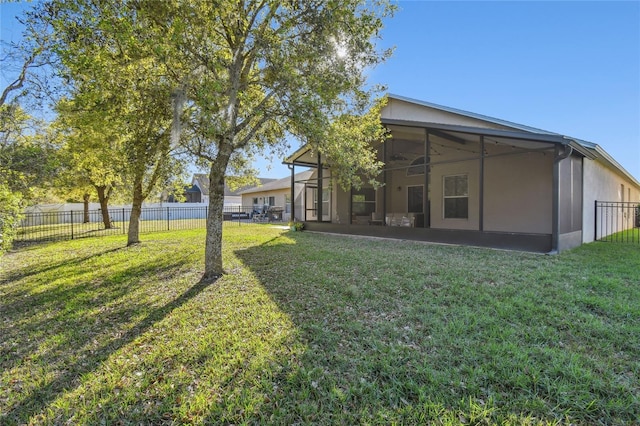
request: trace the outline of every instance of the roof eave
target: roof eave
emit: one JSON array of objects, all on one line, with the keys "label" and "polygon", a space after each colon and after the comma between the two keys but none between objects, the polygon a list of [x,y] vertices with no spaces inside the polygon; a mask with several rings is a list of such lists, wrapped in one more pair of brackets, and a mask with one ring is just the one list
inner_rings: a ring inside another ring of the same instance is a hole
[{"label": "roof eave", "polygon": [[296,165],[299,158],[303,155],[310,151],[310,148],[308,144],[305,144],[288,157],[284,159],[283,164],[292,165]]},{"label": "roof eave", "polygon": [[437,123],[383,118],[381,121],[384,124],[428,128],[446,131],[453,131],[461,133],[474,134],[515,139],[526,140],[566,145],[570,142],[563,135],[546,133],[542,134],[522,131],[485,128]]},{"label": "roof eave", "polygon": [[632,175],[612,157],[603,149],[599,145],[595,145],[594,151],[596,152],[598,158],[611,167],[617,170],[621,173],[626,177],[640,189],[640,182]]}]

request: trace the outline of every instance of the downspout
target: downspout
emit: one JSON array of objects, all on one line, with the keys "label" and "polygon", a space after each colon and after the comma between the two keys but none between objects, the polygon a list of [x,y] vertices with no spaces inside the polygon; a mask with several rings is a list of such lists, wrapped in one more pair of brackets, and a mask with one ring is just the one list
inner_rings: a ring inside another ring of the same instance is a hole
[{"label": "downspout", "polygon": [[559,254],[560,213],[560,162],[573,154],[573,148],[568,144],[563,146],[563,152],[560,152],[559,146],[555,146],[553,170],[553,178],[552,217],[552,245],[551,250],[548,254]]}]

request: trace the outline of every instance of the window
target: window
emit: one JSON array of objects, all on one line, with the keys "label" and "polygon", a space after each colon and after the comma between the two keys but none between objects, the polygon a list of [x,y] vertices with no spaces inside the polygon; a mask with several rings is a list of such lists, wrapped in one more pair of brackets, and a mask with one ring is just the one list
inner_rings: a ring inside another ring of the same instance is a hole
[{"label": "window", "polygon": [[411,186],[407,187],[408,195],[408,213],[423,213],[423,186],[421,185],[419,186]]},{"label": "window", "polygon": [[274,196],[270,196],[269,198],[268,196],[268,205],[271,206],[275,206],[275,198]]},{"label": "window", "polygon": [[371,215],[371,213],[375,211],[375,190],[372,188],[362,188],[359,190],[353,190],[352,197],[352,214],[361,216],[362,215]]},{"label": "window", "polygon": [[425,170],[424,163],[425,165],[425,158],[426,157],[422,156],[412,161],[411,165],[407,170],[407,176],[418,175],[423,175]]},{"label": "window", "polygon": [[253,199],[253,205],[258,205],[258,199],[259,198],[255,197]]},{"label": "window", "polygon": [[290,194],[285,194],[285,213],[291,213],[291,198]]},{"label": "window", "polygon": [[446,219],[468,219],[468,175],[454,175],[452,176],[445,176],[443,180],[444,192],[443,190],[444,217]]}]

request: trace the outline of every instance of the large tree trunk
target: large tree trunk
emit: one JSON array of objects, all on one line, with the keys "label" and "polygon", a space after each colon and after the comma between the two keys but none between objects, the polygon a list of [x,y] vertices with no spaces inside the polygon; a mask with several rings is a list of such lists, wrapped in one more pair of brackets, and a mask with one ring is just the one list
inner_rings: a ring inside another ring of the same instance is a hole
[{"label": "large tree trunk", "polygon": [[107,190],[106,186],[96,186],[103,222],[105,229],[110,229],[113,227],[110,218],[108,208],[109,195],[110,191]]},{"label": "large tree trunk", "polygon": [[228,157],[222,159],[220,155],[211,165],[209,176],[209,196],[208,213],[206,225],[205,260],[205,266],[204,279],[213,279],[223,275],[222,254],[222,228],[223,220],[224,190],[226,169],[228,162]]},{"label": "large tree trunk", "polygon": [[84,212],[83,223],[89,223],[90,221],[89,208],[89,203],[90,195],[86,192],[83,196]]},{"label": "large tree trunk", "polygon": [[139,220],[140,220],[142,204],[144,200],[142,184],[142,179],[136,179],[133,190],[133,199],[128,230],[128,237],[127,246],[139,243]]}]

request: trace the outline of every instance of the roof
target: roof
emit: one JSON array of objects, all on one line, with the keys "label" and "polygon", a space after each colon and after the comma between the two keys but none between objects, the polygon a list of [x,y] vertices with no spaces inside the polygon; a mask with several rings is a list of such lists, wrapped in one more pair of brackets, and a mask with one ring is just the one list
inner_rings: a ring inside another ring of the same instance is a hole
[{"label": "roof", "polygon": [[[522,139],[570,146],[575,151],[590,159],[597,159],[618,171],[640,187],[640,183],[601,147],[595,143],[533,127],[463,110],[393,94],[387,94],[388,99],[393,99],[466,117],[509,128],[505,130],[427,122],[421,122],[392,119],[382,119],[382,124],[392,124],[431,128],[446,131],[453,131],[486,135],[500,136],[509,138]],[[312,166],[312,164],[299,162],[300,158],[310,149],[305,145],[286,158],[284,162],[288,164],[298,164]]]},{"label": "roof", "polygon": [[388,94],[387,98],[394,99],[414,104],[452,113],[472,118],[515,129],[525,132],[561,136],[560,134],[541,129],[536,128],[492,117],[463,110],[423,101],[411,98],[393,94]]},{"label": "roof", "polygon": [[[198,174],[194,174],[192,180],[195,186],[196,184],[203,195],[209,195],[209,175],[200,173]],[[235,190],[231,191],[227,184],[225,184],[224,196],[235,196],[239,195],[244,190],[248,188],[248,186],[242,187]],[[278,180],[271,178],[257,178],[262,184],[266,184],[273,181]]]},{"label": "roof", "polygon": [[[262,185],[257,186],[242,190],[238,194],[247,194],[261,192],[271,191],[291,188],[291,176],[275,180]],[[309,179],[314,171],[312,170],[308,170],[294,174],[294,181],[304,181]]]}]

